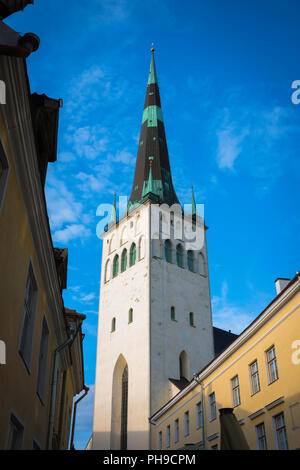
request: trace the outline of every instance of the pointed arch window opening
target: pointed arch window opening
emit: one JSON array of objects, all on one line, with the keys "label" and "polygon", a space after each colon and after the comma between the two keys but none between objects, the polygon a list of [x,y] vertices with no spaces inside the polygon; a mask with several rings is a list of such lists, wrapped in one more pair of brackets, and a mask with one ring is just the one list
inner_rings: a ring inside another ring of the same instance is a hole
[{"label": "pointed arch window opening", "polygon": [[116,318],[113,318],[112,320],[111,331],[112,333],[116,331]]},{"label": "pointed arch window opening", "polygon": [[130,267],[134,265],[135,265],[136,261],[136,245],[134,242],[131,246],[130,251]]},{"label": "pointed arch window opening", "polygon": [[188,267],[189,271],[194,272],[195,272],[195,265],[194,258],[194,254],[192,250],[189,250],[187,254],[188,262]]},{"label": "pointed arch window opening", "polygon": [[165,258],[167,262],[172,263],[172,245],[170,240],[166,240],[165,243]]},{"label": "pointed arch window opening", "polygon": [[192,312],[190,312],[189,316],[189,320],[190,326],[195,327],[194,318],[194,313]]},{"label": "pointed arch window opening", "polygon": [[183,264],[183,248],[181,244],[178,244],[176,248],[176,253],[177,265],[180,267],[184,267]]},{"label": "pointed arch window opening", "polygon": [[116,277],[118,275],[119,271],[119,257],[117,254],[114,258],[113,265],[113,277]]},{"label": "pointed arch window opening", "polygon": [[174,306],[172,306],[171,309],[171,319],[172,321],[176,321],[176,311]]},{"label": "pointed arch window opening", "polygon": [[132,307],[129,311],[129,316],[128,321],[129,325],[131,323],[133,323],[133,311]]},{"label": "pointed arch window opening", "polygon": [[127,450],[127,434],[128,412],[128,368],[127,364],[123,371],[122,380],[122,387],[121,410],[121,439],[120,446],[121,450]]},{"label": "pointed arch window opening", "polygon": [[121,262],[121,272],[124,272],[127,268],[127,249],[124,249],[122,253]]}]

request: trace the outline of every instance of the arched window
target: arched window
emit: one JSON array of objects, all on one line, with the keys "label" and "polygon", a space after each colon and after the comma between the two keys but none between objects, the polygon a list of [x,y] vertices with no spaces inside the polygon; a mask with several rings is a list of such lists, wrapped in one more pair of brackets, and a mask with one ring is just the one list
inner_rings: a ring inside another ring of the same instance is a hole
[{"label": "arched window", "polygon": [[171,320],[176,321],[176,313],[175,308],[173,305],[171,308]]},{"label": "arched window", "polygon": [[176,254],[177,264],[179,267],[183,267],[183,248],[181,244],[178,244],[176,248]]},{"label": "arched window", "polygon": [[111,328],[111,332],[115,332],[116,330],[116,318],[113,318],[112,321]]},{"label": "arched window", "polygon": [[116,277],[118,275],[119,271],[119,257],[117,254],[114,258],[113,265],[113,277]]},{"label": "arched window", "polygon": [[121,272],[124,272],[127,268],[127,249],[124,249],[122,253],[121,260]]},{"label": "arched window", "polygon": [[129,311],[128,323],[132,323],[133,321],[133,311],[132,307]]},{"label": "arched window", "polygon": [[136,247],[135,243],[132,243],[130,250],[130,266],[133,266],[135,264],[136,260]]},{"label": "arched window", "polygon": [[104,282],[108,282],[110,280],[110,276],[111,272],[110,273],[111,265],[110,260],[108,259],[105,266],[105,273]]},{"label": "arched window", "polygon": [[165,258],[167,262],[172,263],[172,245],[170,240],[166,240],[165,243]]},{"label": "arched window", "polygon": [[195,326],[194,319],[194,314],[195,313],[191,312],[189,314],[189,320],[190,326],[194,327]]},{"label": "arched window", "polygon": [[184,378],[188,380],[189,380],[189,358],[186,352],[184,351],[182,351],[179,357],[179,372],[180,378]]},{"label": "arched window", "polygon": [[203,275],[207,274],[205,272],[205,259],[202,253],[199,253],[199,273]]},{"label": "arched window", "polygon": [[121,450],[127,450],[127,433],[128,411],[128,367],[127,364],[123,372],[122,379],[122,386],[121,409],[121,433],[120,446]]},{"label": "arched window", "polygon": [[194,254],[192,250],[189,250],[187,254],[188,262],[188,268],[191,272],[195,272],[194,263]]}]

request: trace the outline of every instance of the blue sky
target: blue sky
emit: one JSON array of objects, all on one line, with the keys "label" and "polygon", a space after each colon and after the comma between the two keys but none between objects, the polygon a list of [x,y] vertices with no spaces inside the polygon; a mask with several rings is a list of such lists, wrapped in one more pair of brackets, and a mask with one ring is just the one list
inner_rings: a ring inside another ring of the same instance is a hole
[{"label": "blue sky", "polygon": [[299,151],[300,107],[291,103],[292,81],[300,79],[299,60],[299,20],[300,6],[298,0],[185,0],[91,0],[87,2],[76,0],[35,0],[35,4],[8,19],[7,23],[21,33],[34,32],[41,38],[40,49],[27,60],[32,91],[63,99],[64,106],[60,114],[58,162],[49,165],[46,193],[53,237],[55,245],[69,248],[68,290],[64,293],[65,305],[87,315],[84,328],[85,379],[92,392],[79,404],[75,443],[77,448],[83,448],[92,432],[93,389],[95,370],[97,323],[101,254],[101,242],[96,235],[96,208],[100,203],[112,203],[114,191],[130,196],[150,59],[150,46],[154,40],[157,67],[167,139],[175,188],[182,203],[190,203],[190,184],[194,184],[197,203],[205,204],[214,325],[240,333],[275,296],[274,280],[278,277],[292,277],[299,268]]}]

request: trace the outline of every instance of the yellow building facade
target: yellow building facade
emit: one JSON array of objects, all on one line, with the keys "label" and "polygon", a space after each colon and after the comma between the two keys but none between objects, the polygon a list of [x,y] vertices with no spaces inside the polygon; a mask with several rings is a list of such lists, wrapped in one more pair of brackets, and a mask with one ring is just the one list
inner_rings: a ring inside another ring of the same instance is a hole
[{"label": "yellow building facade", "polygon": [[27,73],[26,57],[38,47],[39,39],[31,34],[22,37],[0,20],[0,80],[3,92],[0,109],[0,336],[0,449],[68,449],[73,403],[73,397],[85,389],[84,380],[82,342],[84,337],[81,328],[85,316],[65,309],[61,292],[66,288],[67,262],[67,249],[54,249],[51,236],[44,192],[44,187],[48,162],[56,160],[58,117],[61,102],[42,95],[31,94]]},{"label": "yellow building facade", "polygon": [[250,449],[300,449],[300,272],[290,281],[284,280],[279,287],[280,291],[277,296],[255,320],[239,335],[235,341],[216,357],[181,391],[150,418],[152,426],[152,449],[176,450],[194,444],[197,448],[218,449],[222,447],[220,432],[219,410],[223,408],[231,408],[239,423]]}]

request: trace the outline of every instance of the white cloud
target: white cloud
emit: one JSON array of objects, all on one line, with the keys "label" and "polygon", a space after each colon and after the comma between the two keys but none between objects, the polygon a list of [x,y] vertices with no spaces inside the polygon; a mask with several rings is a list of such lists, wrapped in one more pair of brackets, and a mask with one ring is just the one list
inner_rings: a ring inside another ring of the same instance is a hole
[{"label": "white cloud", "polygon": [[72,224],[74,225],[69,225],[66,227],[60,230],[55,231],[53,235],[53,240],[60,243],[67,243],[71,240],[77,239],[81,239],[81,241],[91,236],[91,230],[85,227],[84,225],[80,224]]},{"label": "white cloud", "polygon": [[229,129],[223,130],[217,133],[218,139],[218,155],[217,153],[218,164],[220,168],[226,168],[233,169],[234,163],[236,159],[242,151],[242,147],[241,145],[245,137],[248,133],[247,129],[242,131],[241,135],[235,135],[233,128]]}]

